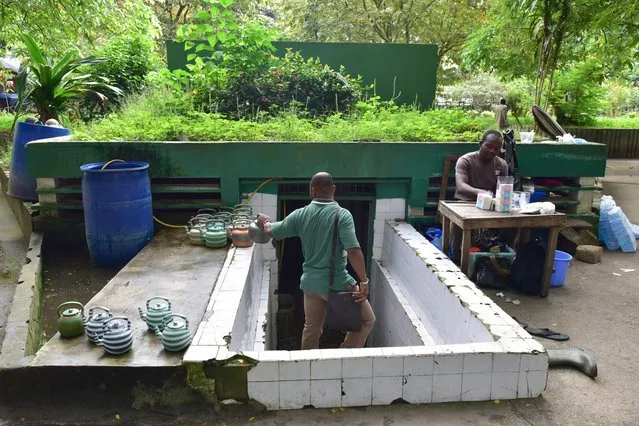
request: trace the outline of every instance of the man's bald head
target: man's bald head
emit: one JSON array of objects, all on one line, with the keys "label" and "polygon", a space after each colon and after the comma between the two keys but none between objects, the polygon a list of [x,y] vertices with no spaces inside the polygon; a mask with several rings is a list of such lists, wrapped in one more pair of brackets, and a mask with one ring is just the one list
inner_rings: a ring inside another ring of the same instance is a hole
[{"label": "man's bald head", "polygon": [[314,175],[311,180],[310,186],[311,196],[314,198],[332,198],[334,193],[335,188],[333,182],[332,176],[326,172],[319,172]]}]

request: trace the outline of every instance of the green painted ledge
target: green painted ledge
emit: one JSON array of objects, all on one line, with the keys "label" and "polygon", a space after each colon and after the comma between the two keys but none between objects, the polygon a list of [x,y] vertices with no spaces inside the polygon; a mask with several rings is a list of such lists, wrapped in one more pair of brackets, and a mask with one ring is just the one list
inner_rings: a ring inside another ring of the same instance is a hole
[{"label": "green painted ledge", "polygon": [[[60,178],[81,178],[81,164],[117,159],[144,161],[150,163],[150,173],[152,178],[220,178],[223,203],[228,204],[238,203],[241,180],[277,178],[288,179],[307,179],[318,171],[327,170],[337,179],[410,179],[409,205],[424,206],[429,177],[441,176],[444,159],[447,155],[459,155],[475,150],[477,145],[473,143],[371,142],[153,142],[45,142],[35,141],[26,145],[28,170],[33,177]],[[537,143],[518,146],[519,167],[522,175],[533,177],[596,177],[604,175],[608,148],[601,144],[578,144]]]}]

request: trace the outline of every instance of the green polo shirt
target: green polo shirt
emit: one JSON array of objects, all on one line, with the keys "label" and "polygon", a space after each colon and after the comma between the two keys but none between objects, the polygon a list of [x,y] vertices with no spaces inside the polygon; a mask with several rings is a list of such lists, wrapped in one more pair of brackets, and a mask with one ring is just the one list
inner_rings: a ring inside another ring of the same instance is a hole
[{"label": "green polo shirt", "polygon": [[[332,248],[332,239],[335,215],[340,207],[336,201],[327,202],[314,200],[306,206],[292,212],[283,221],[272,223],[272,234],[274,238],[279,239],[298,236],[301,240],[304,259],[300,288],[305,292],[322,293],[329,293],[329,264]],[[348,210],[342,209],[340,214],[338,243],[336,249],[333,291],[345,291],[348,286],[356,283],[355,279],[349,275],[346,269],[347,257],[345,249],[360,248],[355,232],[353,217]]]}]

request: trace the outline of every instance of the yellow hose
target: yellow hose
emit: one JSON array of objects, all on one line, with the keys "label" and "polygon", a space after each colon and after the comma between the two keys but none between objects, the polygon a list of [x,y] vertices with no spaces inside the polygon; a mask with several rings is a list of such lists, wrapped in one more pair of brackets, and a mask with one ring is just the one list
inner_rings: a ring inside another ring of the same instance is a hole
[{"label": "yellow hose", "polygon": [[243,205],[247,205],[255,194],[265,185],[277,179],[275,178],[270,178],[263,182],[252,192],[244,203],[241,204]]},{"label": "yellow hose", "polygon": [[101,169],[99,170],[104,170],[106,167],[115,162],[124,162],[124,160],[118,159],[114,159],[105,163]]},{"label": "yellow hose", "polygon": [[166,227],[171,228],[182,228],[188,230],[188,226],[184,225],[174,225],[166,223],[162,221],[153,215],[153,219],[157,222]]}]

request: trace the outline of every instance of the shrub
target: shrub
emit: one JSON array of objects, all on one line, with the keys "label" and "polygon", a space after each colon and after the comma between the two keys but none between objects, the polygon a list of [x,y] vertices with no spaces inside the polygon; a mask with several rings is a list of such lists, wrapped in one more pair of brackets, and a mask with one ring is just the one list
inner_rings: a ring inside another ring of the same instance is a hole
[{"label": "shrub", "polygon": [[110,82],[118,87],[126,94],[138,91],[144,87],[147,74],[157,68],[159,61],[154,42],[147,36],[142,34],[118,36],[109,40],[95,55],[106,60],[98,65],[91,71],[95,75],[108,78]]},{"label": "shrub", "polygon": [[[89,73],[97,78],[105,78],[113,85],[119,88],[124,95],[137,92],[144,88],[147,75],[158,66],[159,58],[155,50],[155,43],[147,35],[141,34],[131,35],[127,34],[111,39],[95,54],[105,60],[92,68]],[[79,115],[85,120],[92,120],[100,117],[119,106],[122,98],[114,93],[106,93],[110,99],[107,109],[97,108],[90,101],[88,94],[79,104]]]},{"label": "shrub", "polygon": [[624,113],[639,110],[639,87],[632,86],[631,84],[623,80],[611,80],[613,81],[608,81],[604,84],[605,94],[604,104],[606,116],[607,115],[614,117]]},{"label": "shrub", "polygon": [[338,112],[349,113],[362,93],[361,81],[342,74],[344,70],[336,72],[326,65],[322,65],[318,59],[304,59],[300,54],[289,50],[283,58],[273,58],[269,69],[264,72],[236,72],[229,77],[226,86],[216,95],[217,111],[233,118],[253,118],[261,111],[274,115],[283,110],[293,108],[302,111],[312,117],[326,116]]},{"label": "shrub", "polygon": [[518,121],[531,114],[531,109],[534,103],[534,87],[532,82],[525,78],[517,78],[505,84],[507,104],[512,115]]},{"label": "shrub", "polygon": [[563,124],[572,124],[584,126],[594,124],[596,116],[603,110],[604,104],[602,100],[605,91],[601,85],[603,78],[603,67],[595,61],[587,61],[575,65],[572,69],[561,74],[557,79],[557,83],[552,93],[550,100],[555,109],[558,121]]},{"label": "shrub", "polygon": [[460,83],[442,88],[442,94],[456,102],[468,101],[472,104],[473,108],[478,110],[489,109],[491,105],[499,102],[500,98],[504,97],[506,93],[504,86],[495,76],[485,73],[479,73]]}]

